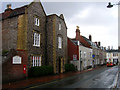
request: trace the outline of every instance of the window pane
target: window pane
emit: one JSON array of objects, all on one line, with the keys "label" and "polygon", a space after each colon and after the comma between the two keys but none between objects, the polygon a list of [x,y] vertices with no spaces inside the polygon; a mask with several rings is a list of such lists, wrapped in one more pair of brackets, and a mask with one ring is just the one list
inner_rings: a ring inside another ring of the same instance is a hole
[{"label": "window pane", "polygon": [[60,37],[58,37],[58,48],[62,48],[62,38]]},{"label": "window pane", "polygon": [[36,33],[34,33],[34,37],[33,40],[34,38],[33,42],[34,41],[33,45],[36,46],[40,46],[40,34]]},{"label": "window pane", "polygon": [[61,30],[61,24],[59,24],[59,30]]}]

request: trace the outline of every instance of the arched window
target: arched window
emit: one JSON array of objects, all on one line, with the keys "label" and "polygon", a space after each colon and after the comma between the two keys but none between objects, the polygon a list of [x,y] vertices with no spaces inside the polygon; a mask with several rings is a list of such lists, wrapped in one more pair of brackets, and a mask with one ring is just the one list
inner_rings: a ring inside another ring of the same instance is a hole
[{"label": "arched window", "polygon": [[59,36],[58,39],[58,48],[62,48],[62,37]]}]

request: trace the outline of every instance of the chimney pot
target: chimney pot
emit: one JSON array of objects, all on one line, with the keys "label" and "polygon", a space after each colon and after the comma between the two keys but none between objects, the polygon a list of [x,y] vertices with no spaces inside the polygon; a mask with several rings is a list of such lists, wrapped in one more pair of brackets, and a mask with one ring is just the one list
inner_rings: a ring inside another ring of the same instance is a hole
[{"label": "chimney pot", "polygon": [[92,41],[92,37],[93,36],[89,35],[89,40]]},{"label": "chimney pot", "polygon": [[7,9],[11,9],[11,4],[7,4]]},{"label": "chimney pot", "polygon": [[102,43],[98,42],[98,46],[102,45],[100,44]]},{"label": "chimney pot", "polygon": [[77,26],[76,33],[76,40],[80,40],[80,33],[79,26]]},{"label": "chimney pot", "polygon": [[5,13],[7,11],[12,11],[11,6],[11,4],[7,4],[7,9],[5,9]]}]

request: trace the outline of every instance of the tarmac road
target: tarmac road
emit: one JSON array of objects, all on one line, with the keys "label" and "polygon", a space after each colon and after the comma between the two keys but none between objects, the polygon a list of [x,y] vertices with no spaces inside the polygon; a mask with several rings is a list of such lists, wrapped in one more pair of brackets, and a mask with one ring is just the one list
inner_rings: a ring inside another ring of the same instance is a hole
[{"label": "tarmac road", "polygon": [[58,80],[48,83],[47,83],[40,85],[34,86],[27,89],[42,88],[112,88],[116,85],[117,81],[118,70],[118,66],[113,66],[115,67],[106,67],[102,68],[87,72],[83,73],[70,77],[69,77],[62,79]]}]

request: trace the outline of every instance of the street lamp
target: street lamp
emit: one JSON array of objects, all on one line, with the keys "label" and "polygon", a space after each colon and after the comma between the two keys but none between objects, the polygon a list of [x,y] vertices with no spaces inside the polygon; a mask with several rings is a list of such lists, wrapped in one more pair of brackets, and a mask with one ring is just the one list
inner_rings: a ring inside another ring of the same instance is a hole
[{"label": "street lamp", "polygon": [[111,4],[111,2],[109,2],[107,8],[111,8],[115,5],[120,5],[120,1],[116,4]]},{"label": "street lamp", "polygon": [[110,3],[112,2],[109,2],[107,8],[110,8],[114,6]]}]

